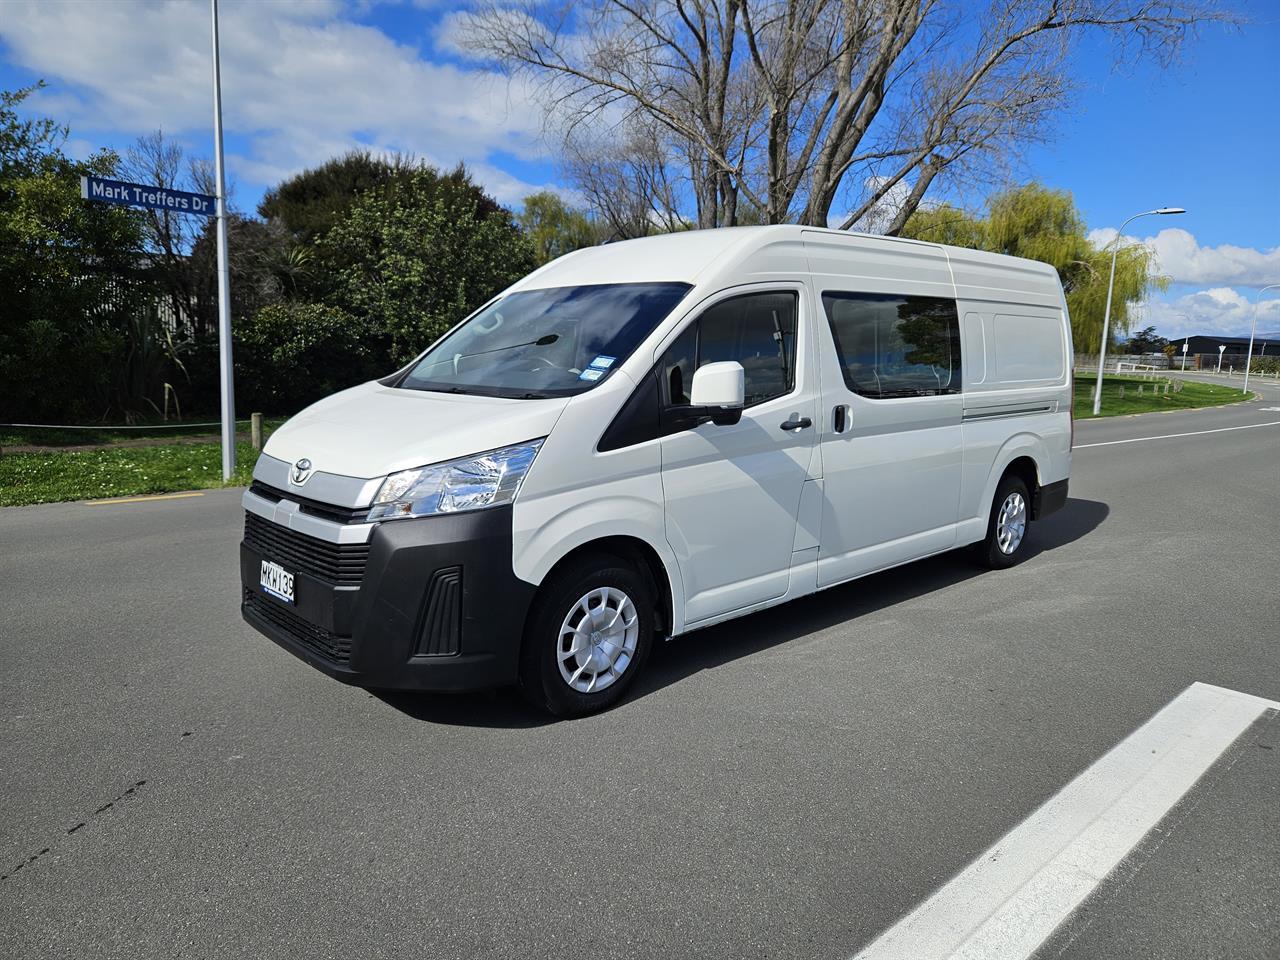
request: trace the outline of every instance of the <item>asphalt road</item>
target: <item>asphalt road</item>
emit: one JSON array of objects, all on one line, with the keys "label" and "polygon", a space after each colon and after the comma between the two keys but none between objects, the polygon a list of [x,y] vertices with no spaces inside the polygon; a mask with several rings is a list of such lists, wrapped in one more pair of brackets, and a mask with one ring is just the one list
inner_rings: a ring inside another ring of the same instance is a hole
[{"label": "asphalt road", "polygon": [[[134,504],[49,506],[0,510],[0,957],[747,957],[850,958],[1195,681],[1279,699],[1280,425],[1280,387],[1258,385],[1266,399],[1232,408],[1079,423],[1069,504],[1032,530],[1034,556],[1011,571],[981,572],[956,555],[934,558],[671,642],[659,650],[633,696],[612,712],[575,722],[546,723],[506,695],[381,698],[327,679],[248,629],[238,617],[237,546],[242,521],[237,491]],[[1043,947],[1043,956],[1270,957],[1280,956],[1280,836],[1276,723],[1264,717],[1159,827]]]}]

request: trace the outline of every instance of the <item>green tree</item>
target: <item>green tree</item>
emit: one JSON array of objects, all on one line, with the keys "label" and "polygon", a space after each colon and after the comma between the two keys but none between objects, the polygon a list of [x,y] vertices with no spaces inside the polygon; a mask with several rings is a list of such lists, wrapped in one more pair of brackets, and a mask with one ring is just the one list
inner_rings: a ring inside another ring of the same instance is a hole
[{"label": "green tree", "polygon": [[0,418],[90,418],[132,412],[153,403],[163,365],[163,344],[157,335],[153,288],[139,260],[143,242],[141,218],[132,210],[84,201],[80,196],[80,176],[113,174],[120,159],[111,151],[99,151],[83,162],[71,159],[62,151],[69,130],[48,118],[21,118],[19,107],[41,85],[0,94],[0,328]]},{"label": "green tree", "polygon": [[541,265],[573,251],[599,242],[601,230],[584,212],[566,205],[560,196],[550,191],[541,191],[525,198],[522,211],[517,218],[532,243],[537,264]]},{"label": "green tree", "polygon": [[[1097,353],[1101,335],[1112,249],[1110,245],[1098,246],[1089,240],[1087,229],[1070,193],[1033,183],[993,195],[986,203],[986,217],[977,217],[948,206],[916,212],[907,222],[902,235],[916,239],[950,244],[1042,261],[1056,267],[1066,294],[1076,348],[1081,353]],[[1132,305],[1143,300],[1152,289],[1165,289],[1168,279],[1153,275],[1155,254],[1144,245],[1121,245],[1118,249],[1111,319],[1111,336],[1113,343],[1130,329]]]},{"label": "green tree", "polygon": [[415,158],[403,155],[376,155],[366,150],[355,150],[291,177],[267,192],[258,206],[259,217],[279,224],[300,243],[309,244],[317,240],[344,218],[359,198],[374,195],[393,203],[399,191],[410,190],[419,201],[439,195],[448,201],[465,197],[473,201],[480,216],[485,217],[500,211],[498,203],[473,182],[462,164],[445,174]]},{"label": "green tree", "polygon": [[507,211],[475,196],[476,190],[440,191],[436,172],[423,169],[393,192],[364,192],[317,244],[318,259],[334,280],[326,302],[351,314],[386,339],[391,365],[405,362],[490,297],[534,268],[534,248]]},{"label": "green tree", "polygon": [[1131,335],[1126,343],[1125,348],[1129,353],[1136,354],[1163,352],[1169,344],[1167,338],[1156,335],[1156,327],[1148,326]]},{"label": "green tree", "polygon": [[285,302],[263,306],[258,312],[240,320],[235,331],[238,381],[236,400],[251,409],[290,413],[341,389],[376,378],[388,372],[381,337],[364,322],[337,307],[310,303]]}]

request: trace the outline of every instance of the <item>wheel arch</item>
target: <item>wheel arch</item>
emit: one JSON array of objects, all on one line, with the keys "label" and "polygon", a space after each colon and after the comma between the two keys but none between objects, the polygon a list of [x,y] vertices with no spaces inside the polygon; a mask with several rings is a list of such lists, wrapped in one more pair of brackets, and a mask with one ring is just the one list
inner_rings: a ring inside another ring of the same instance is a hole
[{"label": "wheel arch", "polygon": [[614,556],[638,568],[650,580],[656,603],[654,613],[658,630],[669,636],[673,630],[675,612],[672,579],[660,554],[650,543],[634,535],[620,534],[595,538],[579,544],[566,552],[551,565],[542,579],[540,587],[548,582],[564,569],[590,555]]},{"label": "wheel arch", "polygon": [[1006,475],[1013,473],[1023,480],[1030,494],[1033,511],[1031,519],[1035,519],[1038,512],[1039,492],[1042,485],[1043,465],[1048,462],[1048,453],[1043,441],[1033,434],[1021,433],[1010,438],[1001,449],[988,476],[981,503],[985,504],[985,519],[989,524],[996,489]]}]

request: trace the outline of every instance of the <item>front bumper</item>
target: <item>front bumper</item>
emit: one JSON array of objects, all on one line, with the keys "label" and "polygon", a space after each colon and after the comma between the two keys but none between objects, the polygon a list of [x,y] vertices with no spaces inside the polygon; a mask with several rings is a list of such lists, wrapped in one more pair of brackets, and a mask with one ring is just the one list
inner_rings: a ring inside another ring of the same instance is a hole
[{"label": "front bumper", "polygon": [[[341,681],[373,688],[455,691],[507,685],[516,680],[524,619],[536,588],[512,573],[512,510],[507,506],[465,513],[377,523],[366,545],[338,546],[283,528],[250,513],[246,520],[246,537],[241,547],[242,615],[250,625],[298,657]],[[272,560],[295,573],[293,606],[266,593],[260,587],[261,561]]]}]

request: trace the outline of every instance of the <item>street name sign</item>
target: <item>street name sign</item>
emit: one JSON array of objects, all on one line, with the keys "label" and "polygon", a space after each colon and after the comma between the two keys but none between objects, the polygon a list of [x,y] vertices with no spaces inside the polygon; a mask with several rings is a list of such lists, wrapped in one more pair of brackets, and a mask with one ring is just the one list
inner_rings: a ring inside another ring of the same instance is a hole
[{"label": "street name sign", "polygon": [[213,217],[216,213],[216,201],[214,196],[126,182],[94,176],[82,176],[81,181],[81,194],[84,199],[113,204],[192,214]]}]

